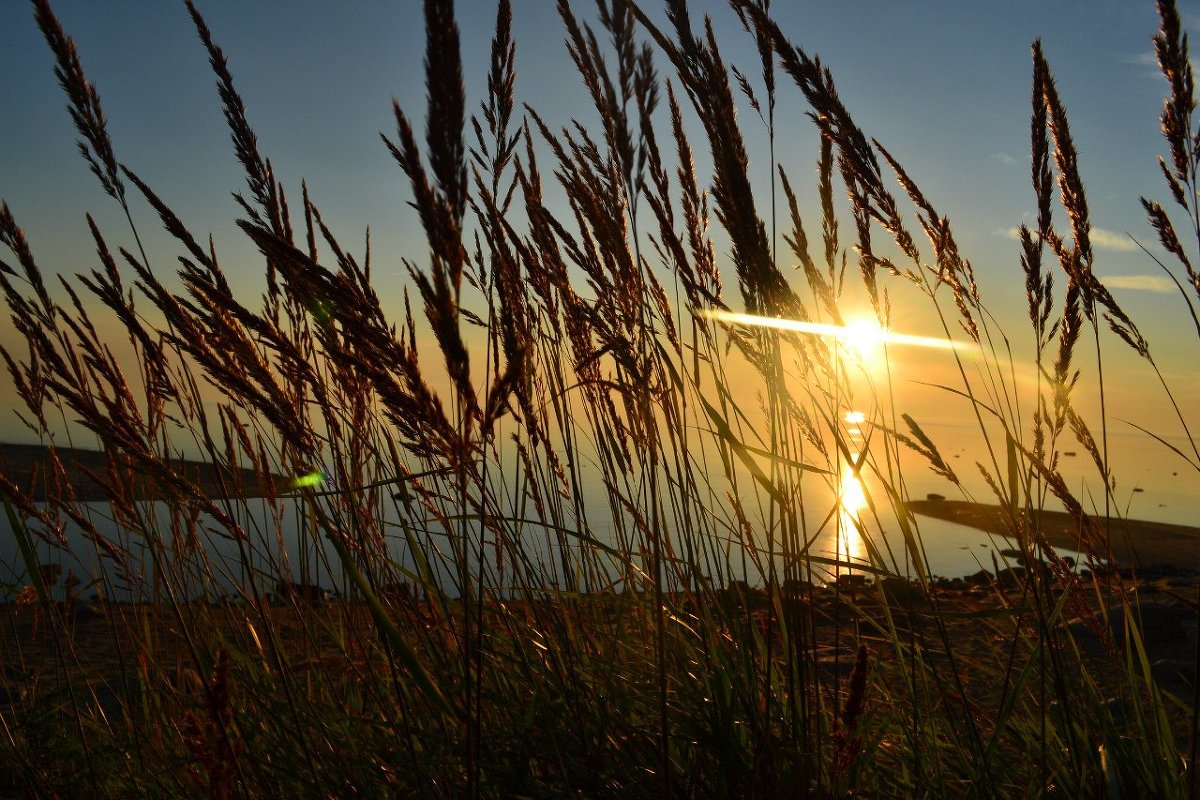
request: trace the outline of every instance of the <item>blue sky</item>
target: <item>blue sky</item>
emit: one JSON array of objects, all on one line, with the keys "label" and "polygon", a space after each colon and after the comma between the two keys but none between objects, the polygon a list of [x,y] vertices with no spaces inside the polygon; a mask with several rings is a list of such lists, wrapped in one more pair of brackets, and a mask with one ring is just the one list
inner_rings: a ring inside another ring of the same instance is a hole
[{"label": "blue sky", "polygon": [[[776,2],[775,15],[792,40],[830,65],[843,99],[863,129],[887,144],[951,223],[998,315],[1023,314],[1021,278],[1011,231],[1034,209],[1028,175],[1029,43],[1040,35],[1070,114],[1093,219],[1098,275],[1117,276],[1113,288],[1159,349],[1169,351],[1185,320],[1177,297],[1129,287],[1154,287],[1158,268],[1128,244],[1126,230],[1150,245],[1152,238],[1137,201],[1140,195],[1166,199],[1154,158],[1164,150],[1156,121],[1166,85],[1153,64],[1150,40],[1158,20],[1151,0],[1054,0],[999,2],[846,0],[841,2]],[[418,0],[360,0],[354,3],[197,0],[224,50],[263,150],[290,192],[305,178],[329,225],[348,243],[362,240],[364,228],[372,228],[377,282],[384,297],[403,286],[400,256],[422,256],[403,176],[390,160],[377,134],[394,130],[389,106],[393,95],[418,120],[423,110],[421,10]],[[181,3],[142,0],[56,0],[56,9],[100,92],[118,158],[144,178],[200,234],[211,232],[234,284],[255,295],[261,288],[261,265],[233,225],[238,212],[230,193],[243,187],[205,57]],[[90,210],[116,245],[130,239],[119,210],[106,198],[74,149],[75,136],[52,72],[52,59],[24,2],[8,0],[0,5],[0,193],[26,231],[44,270],[69,274],[95,267],[83,217]],[[591,120],[580,84],[565,51],[561,26],[550,0],[516,1],[517,94],[555,124]],[[779,154],[810,210],[816,140],[799,94],[781,74]],[[495,5],[474,1],[459,3],[470,109],[477,109],[483,87]],[[725,4],[696,1],[693,13],[712,12],[725,57],[752,74],[758,56]],[[747,111],[742,117],[752,148],[752,176],[765,188],[769,173],[764,136]],[[150,237],[151,256],[164,271],[177,250],[158,235]],[[1194,354],[1167,366],[1188,381]],[[135,205],[143,232],[156,228],[148,208]],[[1200,20],[1200,7],[1184,2],[1185,23]],[[576,2],[572,6],[585,15],[592,3]],[[12,339],[0,323],[0,342]]]}]

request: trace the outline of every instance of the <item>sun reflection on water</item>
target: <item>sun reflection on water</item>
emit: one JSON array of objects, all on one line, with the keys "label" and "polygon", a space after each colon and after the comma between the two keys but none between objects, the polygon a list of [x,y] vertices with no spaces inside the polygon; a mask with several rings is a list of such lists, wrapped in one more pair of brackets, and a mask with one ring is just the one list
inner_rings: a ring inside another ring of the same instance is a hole
[{"label": "sun reflection on water", "polygon": [[[865,491],[861,479],[855,472],[851,464],[844,465],[838,499],[838,516],[836,552],[839,561],[859,563],[867,561],[867,549],[861,533],[862,522],[860,516],[867,503]],[[857,461],[859,455],[855,454],[852,460]]]}]

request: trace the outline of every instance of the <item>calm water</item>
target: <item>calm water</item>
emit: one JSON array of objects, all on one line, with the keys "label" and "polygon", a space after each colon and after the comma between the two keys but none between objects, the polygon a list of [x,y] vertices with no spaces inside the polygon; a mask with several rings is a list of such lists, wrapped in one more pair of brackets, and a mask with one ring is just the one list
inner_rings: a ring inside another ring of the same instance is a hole
[{"label": "calm water", "polygon": [[[239,547],[211,519],[199,518],[195,529],[217,580],[208,586],[199,577],[176,576],[172,585],[185,584],[191,593],[223,593],[248,584],[247,562],[260,577],[259,591],[272,591],[275,574],[290,574],[293,579],[338,588],[344,583],[330,544],[307,533],[293,505],[271,515],[262,501],[249,501],[239,521],[250,533],[250,539]],[[871,547],[887,570],[897,575],[916,575],[913,560],[874,476],[868,472],[859,484],[847,470],[837,494],[817,479],[806,485],[805,518],[812,556],[842,562],[835,570],[845,572],[847,564],[868,565]],[[1110,453],[1118,480],[1116,496],[1120,512],[1128,517],[1194,525],[1200,492],[1195,475],[1179,457],[1148,437],[1117,434],[1110,437]],[[69,556],[38,543],[39,562],[58,563],[82,579],[84,596],[97,590],[120,597],[153,592],[155,567],[143,542],[123,532],[111,519],[107,502],[86,504],[96,529],[128,550],[131,577],[98,588],[89,586],[101,573],[96,549],[72,522],[64,529],[71,552]],[[1012,541],[952,523],[918,516],[920,540],[930,574],[946,577],[965,576],[993,566],[1000,551],[1015,546]],[[932,425],[926,429],[969,491],[967,499],[996,503],[970,454],[983,452],[972,429]],[[7,519],[0,519],[0,585],[0,598],[28,581]],[[1096,469],[1082,448],[1077,456],[1064,456],[1061,467],[1065,479],[1087,506],[1089,497],[1100,497]],[[931,492],[962,500],[963,494],[943,478],[919,468],[916,456],[904,465],[908,495],[919,500]],[[529,526],[521,541],[522,551],[552,579],[560,577],[559,558],[546,531]],[[414,563],[394,509],[385,510],[383,531],[390,557],[403,568],[411,569]],[[171,510],[162,502],[140,504],[148,527],[162,532],[165,542],[171,543]],[[427,538],[435,555],[432,568],[445,587],[453,592],[454,571],[435,552],[448,552],[447,538],[434,530]],[[608,506],[601,495],[586,498],[596,538],[612,542],[612,529],[603,524]],[[755,573],[740,574],[741,557],[735,554],[730,577],[757,582]],[[812,578],[828,578],[836,568],[819,563],[812,568]],[[870,511],[867,496],[881,509],[879,519]],[[858,519],[870,544],[860,536]],[[1051,498],[1046,507],[1058,507]]]},{"label": "calm water", "polygon": [[[1124,517],[1200,527],[1200,477],[1184,460],[1161,443],[1126,428],[1109,431],[1109,458],[1116,481],[1114,512]],[[949,463],[978,502],[997,503],[995,497],[981,477],[974,461],[982,461],[991,470],[991,462],[977,455],[984,452],[980,435],[973,428],[933,424],[926,429]],[[1059,468],[1068,486],[1085,507],[1100,513],[1104,510],[1103,487],[1092,459],[1081,446],[1066,441],[1059,451],[1076,454],[1061,456]],[[925,470],[913,470],[905,476],[912,498],[924,498],[928,492],[937,492],[956,500],[959,494],[949,482]],[[1165,441],[1185,452],[1191,452],[1186,439],[1167,437]],[[1045,506],[1051,509],[1062,509],[1051,497]],[[1002,440],[998,446],[1003,457]]]},{"label": "calm water", "polygon": [[[330,589],[343,589],[344,579],[336,565],[338,560],[329,542],[295,534],[303,528],[293,508],[274,518],[259,507],[241,522],[253,533],[240,549],[210,518],[197,519],[198,536],[216,579],[211,583],[186,576],[174,576],[173,586],[186,585],[188,595],[226,594],[236,586],[249,586],[247,560],[259,577],[258,591],[274,591],[274,575],[290,573],[293,579],[321,584]],[[59,564],[82,579],[81,596],[95,592],[122,600],[153,598],[156,568],[145,545],[110,521],[108,503],[85,504],[98,531],[122,545],[129,554],[130,573],[108,569],[109,582],[98,586],[100,557],[75,523],[68,523],[64,530],[72,553],[66,554],[38,541],[38,562]],[[964,576],[993,567],[993,556],[1013,543],[961,525],[928,518],[918,518],[921,541],[932,574],[947,577]],[[842,561],[836,572],[847,573],[846,564],[869,565],[868,550],[849,510],[843,509],[836,521],[830,519],[822,530],[819,520],[810,520],[810,552],[817,557]],[[866,523],[869,540],[890,572],[914,577],[916,572],[896,526],[884,524],[882,536],[874,522]],[[8,521],[0,521],[0,582],[11,593],[28,582]],[[522,549],[533,562],[543,564],[547,575],[559,577],[558,557],[544,532],[530,528],[522,542]],[[413,569],[413,559],[398,527],[387,527],[385,536],[390,556],[403,568]],[[171,513],[165,502],[141,503],[142,510],[170,544]],[[432,568],[448,591],[453,591],[454,571],[435,559]],[[835,572],[833,565],[814,564],[811,577],[825,580]],[[435,534],[427,539],[443,552],[448,551],[446,537]],[[735,565],[729,575],[760,583],[754,572],[743,576]]]}]

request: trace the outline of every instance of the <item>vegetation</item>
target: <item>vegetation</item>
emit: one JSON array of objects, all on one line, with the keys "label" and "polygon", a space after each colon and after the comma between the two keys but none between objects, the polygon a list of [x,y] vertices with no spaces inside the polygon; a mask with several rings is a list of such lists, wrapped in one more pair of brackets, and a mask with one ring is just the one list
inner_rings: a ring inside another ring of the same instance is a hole
[{"label": "vegetation", "polygon": [[[141,195],[180,246],[177,292],[162,282],[167,263],[138,247],[114,250],[92,222],[98,268],[51,291],[7,205],[0,210],[0,284],[27,353],[3,352],[32,427],[49,445],[57,418],[82,420],[108,457],[106,514],[78,500],[54,460],[44,504],[2,475],[0,489],[29,580],[20,605],[6,608],[0,789],[39,797],[294,796],[1196,797],[1197,680],[1166,681],[1146,653],[1150,627],[1136,576],[1114,570],[1105,538],[1116,509],[1109,491],[1093,516],[1060,475],[1061,447],[1083,447],[1108,488],[1107,417],[1086,420],[1075,402],[1083,391],[1103,393],[1103,327],[1153,365],[1149,344],[1092,271],[1088,211],[1065,110],[1039,43],[1033,45],[1031,149],[1037,225],[1019,230],[1038,386],[1017,385],[1011,354],[944,217],[884,147],[857,127],[822,63],[794,45],[770,18],[768,0],[730,0],[761,54],[761,75],[747,77],[722,61],[714,32],[690,18],[685,0],[667,0],[664,28],[627,0],[598,0],[598,32],[558,4],[571,55],[599,122],[554,131],[533,108],[517,109],[510,2],[499,0],[486,101],[469,116],[451,0],[425,0],[427,109],[423,144],[403,108],[385,145],[407,179],[427,241],[405,261],[416,295],[398,304],[375,293],[369,260],[339,243],[306,190],[288,196],[260,149],[223,53],[189,0],[247,181],[238,224],[262,254],[267,289],[258,308],[233,295],[218,257],[116,153],[95,89],[46,0],[33,2],[88,163],[141,242],[130,198]],[[945,332],[986,356],[957,372],[988,449],[978,461],[1026,565],[970,596],[930,577],[903,475],[924,468],[961,482],[921,423],[893,402],[887,377],[872,379],[845,340],[731,323],[723,311],[845,326],[845,296],[862,292],[885,329],[894,288],[921,294]],[[739,101],[752,107],[775,149],[775,106],[784,81],[799,87],[818,132],[819,239],[809,240],[792,179],[778,168],[768,193],[751,185]],[[1161,119],[1169,151],[1161,171],[1200,248],[1200,145],[1187,44],[1173,2],[1160,0],[1159,62],[1171,88]],[[38,550],[66,548],[65,522],[81,527],[98,564],[92,605],[39,564]],[[1145,201],[1195,325],[1196,249],[1182,244],[1164,207]],[[1073,517],[1088,570],[1060,558],[1041,531],[1039,510],[1056,503]],[[813,552],[816,537],[833,529],[866,542],[870,583],[842,574],[851,565]],[[185,444],[227,478],[222,493],[207,492],[178,467]],[[92,321],[101,312],[121,322],[137,360],[121,363]],[[846,475],[868,477],[864,513],[845,514],[839,500]],[[729,252],[738,297],[723,289],[718,251]],[[712,175],[696,174],[695,147],[711,154]],[[245,468],[256,471],[267,497],[246,490]],[[340,600],[323,605],[316,584],[339,588]],[[886,548],[882,529],[902,532],[903,548]],[[757,396],[733,385],[755,374]],[[1200,471],[1196,445],[1181,454]]]}]

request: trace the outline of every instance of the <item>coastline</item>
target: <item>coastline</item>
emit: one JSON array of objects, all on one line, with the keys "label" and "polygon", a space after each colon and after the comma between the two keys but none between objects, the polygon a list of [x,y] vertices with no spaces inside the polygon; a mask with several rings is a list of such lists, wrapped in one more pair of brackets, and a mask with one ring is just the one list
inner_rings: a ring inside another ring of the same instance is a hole
[{"label": "coastline", "polygon": [[[1111,522],[1110,548],[1120,567],[1164,567],[1200,571],[1200,528],[1196,527],[1150,521],[1113,518]],[[1006,522],[1007,511],[1003,507],[955,500],[919,500],[908,502],[908,508],[914,513],[966,526],[997,535],[1009,535],[1010,527]],[[1081,551],[1075,520],[1066,512],[1042,510],[1038,518],[1039,526],[1051,546]],[[1103,529],[1103,519],[1097,519],[1098,526]]]},{"label": "coastline", "polygon": [[[195,483],[210,497],[222,497],[229,486],[237,487],[238,493],[246,497],[262,497],[282,485],[282,479],[274,475],[273,486],[265,486],[256,470],[243,468],[237,471],[219,470],[209,463],[178,459],[171,465],[176,473]],[[0,472],[20,490],[28,493],[34,502],[45,502],[48,494],[46,478],[49,462],[49,448],[43,445],[0,443]],[[65,470],[65,479],[71,486],[77,500],[85,502],[102,502],[110,499],[104,487],[92,475],[105,475],[109,468],[107,456],[102,451],[56,446],[55,451]],[[152,479],[141,482],[138,500],[164,500],[169,496]]]},{"label": "coastline", "polygon": [[[1112,518],[1110,548],[1120,567],[1169,567],[1200,572],[1200,527],[1150,521]],[[966,526],[995,535],[1008,536],[1011,528],[1006,519],[1007,511],[1001,506],[946,499],[942,500],[913,500],[906,505],[912,513]],[[47,500],[46,476],[50,449],[43,445],[0,443],[0,472],[22,491],[28,491],[35,503]],[[273,486],[264,486],[261,476],[253,470],[244,468],[231,473],[204,462],[181,460],[172,465],[176,471],[198,485],[210,497],[222,497],[227,486],[234,485],[245,497],[261,497],[278,490],[284,479],[273,475]],[[108,501],[106,490],[92,475],[103,475],[108,471],[107,456],[101,451],[57,446],[56,451],[78,500],[85,502]],[[1044,510],[1039,513],[1039,528],[1053,547],[1082,551],[1073,518],[1066,512]],[[145,481],[140,500],[162,500],[168,497],[153,481]]]}]

